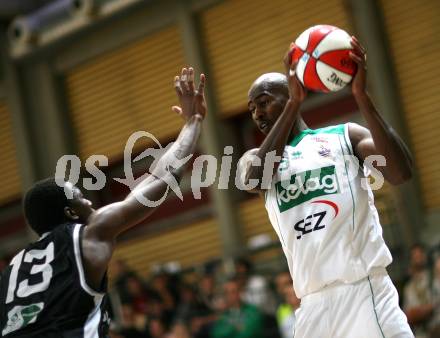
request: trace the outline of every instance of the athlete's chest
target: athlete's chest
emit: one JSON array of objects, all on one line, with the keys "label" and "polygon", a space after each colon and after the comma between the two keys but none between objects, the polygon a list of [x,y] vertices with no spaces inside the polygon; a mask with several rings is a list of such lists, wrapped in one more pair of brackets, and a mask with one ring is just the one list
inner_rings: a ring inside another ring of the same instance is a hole
[{"label": "athlete's chest", "polygon": [[280,164],[278,168],[277,176],[281,180],[290,175],[300,175],[306,172],[315,171],[315,172],[321,168],[332,166],[340,166],[344,164],[344,161],[348,154],[347,153],[340,141],[339,135],[307,135],[296,144],[294,143],[287,145],[284,149]]},{"label": "athlete's chest", "polygon": [[284,153],[276,174],[274,184],[275,193],[279,211],[282,212],[297,206],[316,197],[339,193],[346,176],[346,162],[348,154],[340,142],[338,135],[308,135],[296,144],[287,145],[284,150]]}]

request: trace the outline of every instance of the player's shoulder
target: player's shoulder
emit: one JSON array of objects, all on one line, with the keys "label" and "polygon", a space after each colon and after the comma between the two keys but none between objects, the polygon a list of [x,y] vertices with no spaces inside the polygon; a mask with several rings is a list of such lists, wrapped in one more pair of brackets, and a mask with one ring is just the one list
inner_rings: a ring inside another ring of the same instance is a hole
[{"label": "player's shoulder", "polygon": [[371,137],[371,133],[369,129],[357,123],[353,122],[348,122],[347,124],[346,122],[348,136],[353,145],[355,145],[359,143],[363,139]]},{"label": "player's shoulder", "polygon": [[344,123],[342,124],[341,124],[326,126],[320,128],[312,129],[305,130],[304,133],[308,133],[312,135],[319,134],[330,134],[328,135],[335,134],[344,134],[346,130],[348,127],[348,123]]},{"label": "player's shoulder", "polygon": [[47,241],[54,241],[57,243],[73,243],[75,238],[80,236],[79,231],[81,227],[79,224],[71,223],[65,223],[57,226],[49,233],[45,236],[44,234],[39,240],[44,239]]},{"label": "player's shoulder", "polygon": [[327,135],[336,134],[345,135],[349,140],[355,143],[358,140],[371,136],[371,133],[369,129],[357,123],[353,122],[347,122],[340,124],[327,126],[311,130],[307,130],[304,132],[314,135],[318,135],[329,134]]}]

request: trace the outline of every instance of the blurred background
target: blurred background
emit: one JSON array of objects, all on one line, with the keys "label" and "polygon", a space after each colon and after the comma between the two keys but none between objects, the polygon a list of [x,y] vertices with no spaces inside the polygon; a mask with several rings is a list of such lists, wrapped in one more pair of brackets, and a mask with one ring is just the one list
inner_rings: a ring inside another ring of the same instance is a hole
[{"label": "blurred background", "polygon": [[[123,153],[126,141],[133,132],[143,130],[150,132],[164,145],[174,140],[183,123],[170,109],[177,102],[172,81],[183,66],[191,65],[208,76],[207,95],[209,110],[198,151],[221,158],[227,145],[233,145],[232,178],[227,189],[218,189],[218,183],[202,190],[201,199],[195,199],[190,189],[189,174],[182,182],[183,202],[173,195],[144,223],[123,235],[119,242],[110,271],[113,336],[118,337],[275,337],[292,332],[292,310],[299,305],[291,287],[285,259],[269,221],[261,198],[236,190],[234,183],[236,160],[247,150],[258,145],[264,138],[253,125],[247,107],[247,91],[254,79],[266,72],[283,71],[282,58],[289,45],[304,29],[317,24],[335,25],[358,37],[367,50],[369,90],[378,108],[411,148],[415,161],[415,176],[410,182],[398,187],[385,186],[374,193],[385,237],[395,259],[389,271],[400,292],[402,304],[418,337],[438,337],[440,286],[440,261],[437,257],[440,243],[440,163],[439,158],[440,90],[440,2],[436,0],[270,0],[142,0],[0,0],[0,164],[0,270],[18,250],[36,237],[26,226],[21,210],[21,195],[37,180],[54,174],[58,159],[65,154],[77,154],[81,160],[83,170],[78,186],[82,188],[82,179],[90,176],[84,168],[87,159],[96,153],[109,157],[109,165],[100,168],[108,176],[104,190],[84,191],[97,207],[123,198],[129,191],[111,177],[123,177]],[[351,95],[349,87],[336,94],[310,94],[303,107],[303,117],[311,128],[351,121],[365,124]],[[242,316],[232,316],[234,324],[227,320],[228,308],[243,307]],[[134,171],[139,177],[148,167],[148,160],[136,165]],[[140,140],[136,145],[134,156],[152,144]],[[244,327],[254,330],[246,333]]]}]

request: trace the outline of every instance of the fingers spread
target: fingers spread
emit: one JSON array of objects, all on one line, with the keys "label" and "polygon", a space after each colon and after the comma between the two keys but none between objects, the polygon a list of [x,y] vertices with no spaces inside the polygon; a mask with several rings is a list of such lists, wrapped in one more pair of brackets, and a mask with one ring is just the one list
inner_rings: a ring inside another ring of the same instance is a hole
[{"label": "fingers spread", "polygon": [[175,76],[174,81],[174,87],[176,92],[179,98],[180,97],[182,96],[182,89],[180,85],[180,80],[179,76]]},{"label": "fingers spread", "polygon": [[350,52],[349,55],[356,63],[364,68],[365,68],[365,59],[362,57],[361,57],[355,53],[354,52]]},{"label": "fingers spread", "polygon": [[186,68],[182,68],[180,80],[180,85],[182,89],[183,93],[187,93],[189,91],[188,80],[188,71]]},{"label": "fingers spread", "polygon": [[365,48],[356,40],[354,39],[356,38],[352,38],[352,40],[350,42],[354,49],[360,53],[363,54],[367,53],[366,52]]},{"label": "fingers spread", "polygon": [[355,43],[359,46],[363,53],[367,52],[366,51],[366,50],[355,36],[352,36],[352,41],[353,39]]},{"label": "fingers spread", "polygon": [[202,73],[200,76],[200,81],[198,87],[198,94],[200,95],[204,95],[204,92],[206,80],[205,74]]},{"label": "fingers spread", "polygon": [[182,109],[178,106],[172,106],[172,110],[176,113],[180,115],[182,114]]},{"label": "fingers spread", "polygon": [[191,66],[188,70],[188,88],[190,93],[193,93],[194,91],[194,70]]}]

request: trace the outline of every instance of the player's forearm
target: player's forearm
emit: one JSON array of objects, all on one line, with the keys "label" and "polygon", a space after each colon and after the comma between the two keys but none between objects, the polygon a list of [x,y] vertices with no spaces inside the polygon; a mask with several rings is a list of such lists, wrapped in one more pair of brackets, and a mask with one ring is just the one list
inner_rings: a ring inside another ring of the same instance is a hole
[{"label": "player's forearm", "polygon": [[97,224],[98,235],[102,237],[112,239],[122,232],[141,222],[153,212],[166,196],[167,191],[173,184],[177,185],[176,176],[179,178],[183,173],[188,163],[187,161],[177,168],[178,161],[193,153],[195,149],[201,130],[202,116],[193,116],[185,125],[182,129],[176,141],[160,159],[156,167],[151,174],[141,181],[122,202],[114,203],[98,210],[91,221],[92,224]]},{"label": "player's forearm", "polygon": [[[160,159],[155,167],[151,172],[152,176],[161,181],[164,189],[168,188],[167,179],[170,175],[180,179],[189,162],[179,163],[179,161],[194,153],[200,135],[203,118],[201,115],[193,115],[187,122],[182,129],[178,137],[169,149]],[[132,192],[133,195],[137,194],[146,195],[153,200],[162,196],[161,191],[163,189],[155,189],[152,191],[148,188],[152,180],[150,177],[150,180],[146,179],[139,184]],[[153,193],[160,196],[152,196]]]},{"label": "player's forearm", "polygon": [[412,177],[412,157],[406,145],[391,126],[383,119],[374,106],[369,96],[366,94],[354,96],[361,112],[365,118],[371,133],[378,155],[382,155],[387,159],[386,168],[389,177],[393,177],[394,181],[393,183],[402,183]]},{"label": "player's forearm", "polygon": [[[275,156],[282,156],[286,144],[294,126],[299,108],[300,108],[300,103],[293,100],[288,100],[282,113],[261,145],[256,155],[261,161],[262,165],[258,166],[250,166],[246,175],[246,181],[253,179],[261,180],[263,178],[264,170],[264,161],[268,153],[275,151]],[[279,165],[279,161],[274,163],[272,175],[275,172]]]}]

